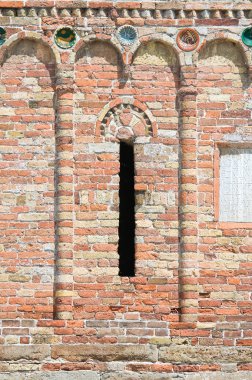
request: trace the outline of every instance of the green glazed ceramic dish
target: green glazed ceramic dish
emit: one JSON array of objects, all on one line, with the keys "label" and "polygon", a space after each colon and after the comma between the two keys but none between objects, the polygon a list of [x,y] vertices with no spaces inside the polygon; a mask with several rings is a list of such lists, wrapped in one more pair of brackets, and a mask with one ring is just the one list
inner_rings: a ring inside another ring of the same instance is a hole
[{"label": "green glazed ceramic dish", "polygon": [[76,41],[76,35],[74,31],[71,28],[65,27],[56,31],[55,38],[55,42],[60,48],[65,49],[71,48],[75,43]]},{"label": "green glazed ceramic dish", "polygon": [[245,31],[242,32],[242,36],[241,37],[244,44],[250,47],[252,47],[252,27],[249,27],[243,30]]},{"label": "green glazed ceramic dish", "polygon": [[5,43],[6,36],[6,32],[1,26],[0,28],[0,45],[3,45],[4,41]]}]

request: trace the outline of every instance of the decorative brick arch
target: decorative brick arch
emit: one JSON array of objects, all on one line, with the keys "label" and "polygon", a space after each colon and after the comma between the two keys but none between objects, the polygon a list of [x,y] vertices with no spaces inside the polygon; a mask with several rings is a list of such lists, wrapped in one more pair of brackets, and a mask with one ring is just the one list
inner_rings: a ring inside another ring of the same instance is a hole
[{"label": "decorative brick arch", "polygon": [[198,64],[199,58],[200,55],[203,50],[208,44],[216,42],[217,43],[222,41],[226,41],[233,42],[241,52],[243,56],[245,63],[249,70],[251,70],[252,66],[252,59],[249,47],[245,46],[241,41],[240,37],[235,34],[229,33],[222,33],[218,32],[220,33],[211,33],[199,46],[195,51],[193,55],[193,62],[196,66]]},{"label": "decorative brick arch", "polygon": [[179,50],[174,43],[174,39],[171,37],[167,35],[156,33],[154,34],[140,37],[136,44],[133,45],[131,52],[131,62],[129,63],[133,63],[134,57],[140,47],[150,42],[159,42],[172,49],[177,59],[179,67],[185,64],[185,59],[184,52]]},{"label": "decorative brick arch", "polygon": [[80,40],[76,43],[76,44],[74,48],[75,56],[75,61],[78,54],[78,52],[81,51],[82,48],[86,47],[90,44],[97,42],[102,42],[110,45],[113,47],[120,57],[123,62],[123,49],[122,47],[116,39],[109,36],[104,35],[97,38],[98,37],[94,35],[90,35]]},{"label": "decorative brick arch", "polygon": [[9,51],[17,44],[21,41],[25,40],[34,41],[40,43],[50,50],[56,64],[60,64],[61,62],[60,54],[58,50],[54,47],[53,43],[54,42],[40,34],[34,32],[26,31],[22,31],[9,37],[0,49],[0,64],[3,64],[7,56],[8,52]]},{"label": "decorative brick arch", "polygon": [[147,108],[147,106],[137,100],[130,98],[121,98],[112,101],[105,106],[100,113],[96,124],[95,133],[97,137],[102,135],[105,137],[117,140],[129,140],[139,136],[151,136],[155,137],[157,134],[157,127],[156,122],[152,114]]}]

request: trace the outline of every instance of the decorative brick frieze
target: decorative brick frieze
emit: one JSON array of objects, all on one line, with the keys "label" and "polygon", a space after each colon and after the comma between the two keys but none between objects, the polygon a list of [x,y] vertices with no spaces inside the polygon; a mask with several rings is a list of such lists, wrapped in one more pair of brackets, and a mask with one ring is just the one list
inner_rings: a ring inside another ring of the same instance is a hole
[{"label": "decorative brick frieze", "polygon": [[109,18],[113,19],[117,18],[128,19],[141,19],[146,20],[153,19],[158,21],[161,20],[209,20],[224,20],[244,19],[250,20],[252,17],[252,9],[250,5],[244,4],[242,8],[236,8],[235,4],[230,5],[228,10],[218,4],[216,9],[210,9],[203,4],[199,6],[193,4],[190,8],[185,5],[187,4],[181,6],[167,3],[154,4],[153,8],[149,9],[143,9],[136,7],[130,7],[121,2],[121,6],[106,4],[97,2],[95,5],[90,4],[87,8],[85,3],[81,6],[64,7],[64,2],[62,3],[63,7],[38,6],[32,7],[25,6],[20,8],[10,7],[3,7],[3,4],[0,4],[0,8],[1,16],[14,17],[58,17],[63,19],[71,17],[104,18]]}]

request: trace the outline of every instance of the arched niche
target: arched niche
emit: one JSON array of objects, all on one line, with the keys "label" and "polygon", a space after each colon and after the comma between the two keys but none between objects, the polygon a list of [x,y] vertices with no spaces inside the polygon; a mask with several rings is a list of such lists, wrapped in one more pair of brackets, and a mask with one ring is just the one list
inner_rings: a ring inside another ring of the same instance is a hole
[{"label": "arched niche", "polygon": [[[51,64],[55,63],[55,58],[53,53],[50,47],[48,46],[43,42],[39,40],[30,38],[23,38],[25,39],[20,39],[13,42],[6,50],[4,57],[4,61],[5,61],[13,55],[20,55],[32,57],[37,57],[37,58],[40,62]],[[4,63],[3,61],[2,64]]]},{"label": "arched niche", "polygon": [[[198,55],[197,75],[198,95],[198,108],[200,117],[199,122],[200,132],[208,132],[210,129],[212,133],[238,133],[247,124],[250,114],[247,106],[248,90],[250,82],[247,57],[241,45],[235,41],[228,39],[219,38],[208,41],[201,49]],[[222,139],[221,134],[218,138]]]},{"label": "arched niche", "polygon": [[[220,67],[219,71],[221,72],[221,68],[222,66],[223,78],[224,80],[226,76],[230,80],[241,82],[236,84],[244,88],[248,87],[248,67],[247,58],[240,44],[234,41],[227,39],[215,39],[209,41],[203,46],[199,52],[198,57],[198,72],[204,71],[203,67],[209,67],[209,75],[213,67]],[[225,72],[224,67],[226,67],[226,74],[225,76]],[[232,74],[234,76],[231,78]],[[214,71],[216,72],[216,68]]]},{"label": "arched niche", "polygon": [[93,40],[81,45],[76,54],[76,64],[80,59],[84,63],[88,64],[92,64],[117,65],[121,65],[121,59],[120,54],[116,47],[109,42],[100,40]]},{"label": "arched niche", "polygon": [[[174,221],[178,220],[178,164],[179,159],[178,144],[178,126],[179,118],[176,100],[178,90],[180,83],[180,63],[178,53],[169,43],[154,36],[154,38],[148,37],[143,38],[140,45],[133,55],[131,71],[131,83],[135,98],[145,104],[153,116],[157,125],[156,138],[142,144],[137,144],[135,148],[136,154],[136,173],[135,180],[140,188],[146,186],[146,190],[137,194],[136,220],[140,220],[143,214],[146,220],[151,220],[151,212],[156,209],[160,211],[157,216],[157,223],[164,219],[163,227],[172,235],[171,239],[164,237],[163,232],[157,231],[155,224],[150,231],[150,241],[154,241],[154,235],[163,243],[155,248],[152,253],[150,248],[147,261],[145,253],[136,251],[139,274],[151,273],[150,265],[154,267],[153,273],[157,273],[160,267],[160,276],[169,276],[172,265],[177,266],[178,242],[178,229]],[[165,256],[165,252],[176,252],[173,263]],[[137,229],[138,238],[147,241],[143,229]],[[167,194],[173,199],[164,206],[163,201]],[[162,167],[165,167],[171,173],[162,177]],[[147,179],[141,174],[148,168],[150,175]],[[147,263],[149,258],[151,264]],[[138,246],[137,250],[142,248]]]},{"label": "arched niche", "polygon": [[[114,81],[119,81],[123,65],[121,56],[115,47],[110,43],[105,41],[95,40],[96,41],[91,41],[81,47],[76,54],[75,70],[76,78],[76,83],[81,91],[89,92],[90,91],[99,93],[103,87],[109,87],[113,88],[115,84]],[[85,82],[86,78],[90,82]],[[88,84],[88,89],[86,85],[86,84]]]},{"label": "arched niche", "polygon": [[[1,114],[0,121],[2,132],[1,138],[3,142],[1,154],[0,195],[0,219],[3,224],[4,237],[0,240],[4,251],[1,260],[1,265],[12,292],[6,304],[11,303],[12,307],[9,314],[3,305],[1,317],[16,318],[51,318],[53,311],[53,288],[55,247],[54,226],[55,138],[54,85],[55,81],[55,58],[50,47],[35,38],[23,38],[12,42],[4,51],[0,73],[1,97],[0,102]],[[9,268],[9,257],[14,259],[11,272]]]},{"label": "arched niche", "polygon": [[[157,38],[146,37],[133,55],[133,62],[131,74],[131,80],[135,97],[147,105],[157,124],[157,138],[153,139],[150,144],[139,144],[136,148],[136,182],[141,189],[146,184],[147,190],[137,193],[136,218],[138,222],[142,217],[149,222],[152,217],[151,211],[159,210],[156,216],[156,222],[150,230],[150,239],[146,238],[142,229],[136,230],[139,240],[150,242],[160,241],[152,251],[148,245],[149,250],[146,255],[141,250],[141,245],[137,246],[136,256],[139,274],[155,275],[159,272],[160,276],[175,278],[176,274],[172,272],[172,268],[178,268],[179,241],[178,216],[178,206],[179,150],[178,146],[179,132],[179,110],[177,104],[177,92],[180,86],[180,58],[178,53],[170,43]],[[146,178],[140,174],[149,169],[150,176]],[[174,304],[170,299],[167,304],[174,308]],[[159,230],[155,227],[160,223],[163,229]],[[171,199],[163,202],[167,195]],[[162,166],[166,174],[162,176]],[[178,291],[176,285],[173,291]],[[154,268],[152,274],[150,266]],[[172,256],[166,254],[173,252]]]},{"label": "arched niche", "polygon": [[[155,100],[155,97],[160,102],[160,106],[162,109],[164,102],[166,105],[166,109],[169,108],[171,118],[177,117],[177,112],[175,108],[176,102],[176,94],[180,84],[180,66],[178,54],[172,46],[159,40],[149,40],[146,42],[142,42],[134,54],[132,68],[131,67],[132,85],[137,95],[141,96],[141,101],[145,101],[148,100],[148,96]],[[157,110],[153,110],[150,108],[154,116],[159,116]],[[174,122],[177,123],[176,119],[170,119],[170,122]],[[170,111],[174,109],[174,113]]]},{"label": "arched niche", "polygon": [[228,39],[218,38],[206,42],[199,52],[198,58],[197,75],[198,97],[197,95],[199,152],[208,152],[199,156],[200,161],[202,161],[199,176],[199,180],[201,187],[208,188],[208,191],[203,191],[198,195],[202,200],[200,210],[206,220],[210,218],[214,218],[214,202],[212,189],[214,184],[214,172],[212,163],[213,161],[216,143],[224,140],[228,134],[235,134],[243,133],[244,128],[248,125],[250,113],[246,106],[247,98],[247,88],[249,83],[247,63],[245,54],[239,43]]},{"label": "arched niche", "polygon": [[[224,167],[226,177],[219,178],[218,174],[220,170],[222,149],[223,143],[231,145],[238,140],[240,144],[243,144],[248,133],[251,117],[248,92],[249,80],[247,51],[242,47],[241,43],[227,38],[217,38],[206,42],[199,52],[198,59],[197,81],[198,87],[197,105],[198,109],[198,147],[197,151],[198,167],[198,217],[202,226],[198,242],[199,258],[199,282],[201,286],[199,298],[209,291],[208,278],[213,274],[216,279],[216,284],[221,283],[222,279],[221,265],[226,248],[232,245],[236,238],[235,233],[240,234],[238,226],[234,234],[225,234],[223,241],[214,238],[211,242],[204,237],[209,236],[211,228],[216,232],[216,236],[222,236],[222,228],[219,224],[218,202],[223,196],[220,183],[224,183],[231,193],[233,189],[228,181],[231,176],[232,169],[230,161]],[[234,255],[233,263],[229,276],[236,281],[236,268],[239,268],[241,259],[240,255]],[[202,307],[200,314],[204,319],[212,320],[210,315],[203,305],[201,298],[198,306]],[[237,291],[237,297],[233,302],[233,310],[239,310],[239,304],[235,302],[242,297],[249,297],[246,293],[242,294]],[[229,313],[223,312],[226,304],[220,302],[220,315],[225,314],[225,318],[230,318]],[[242,188],[242,182],[236,189],[238,198]],[[221,285],[216,288],[217,293],[222,289]],[[238,252],[240,243],[235,244]],[[237,179],[241,173],[236,172]]]},{"label": "arched niche", "polygon": [[175,51],[171,46],[160,41],[150,40],[146,43],[142,43],[135,53],[133,59],[133,63],[136,65],[143,65],[164,66],[179,67],[179,61],[177,55]]},{"label": "arched niche", "polygon": [[75,95],[76,101],[76,111],[80,116],[76,123],[77,130],[81,130],[82,134],[95,134],[95,119],[103,107],[113,99],[116,95],[120,86],[120,80],[123,66],[121,57],[118,51],[110,42],[98,40],[84,42],[76,52],[75,69],[75,81],[77,90]]}]

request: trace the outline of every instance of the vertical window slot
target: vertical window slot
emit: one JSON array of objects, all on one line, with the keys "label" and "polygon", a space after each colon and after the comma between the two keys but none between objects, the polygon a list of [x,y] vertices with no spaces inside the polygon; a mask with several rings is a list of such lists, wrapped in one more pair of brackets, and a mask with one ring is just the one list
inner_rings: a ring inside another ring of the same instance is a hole
[{"label": "vertical window slot", "polygon": [[125,142],[120,142],[120,169],[119,206],[119,244],[118,248],[119,258],[119,276],[135,276],[135,204],[134,181],[134,149],[133,145]]}]

